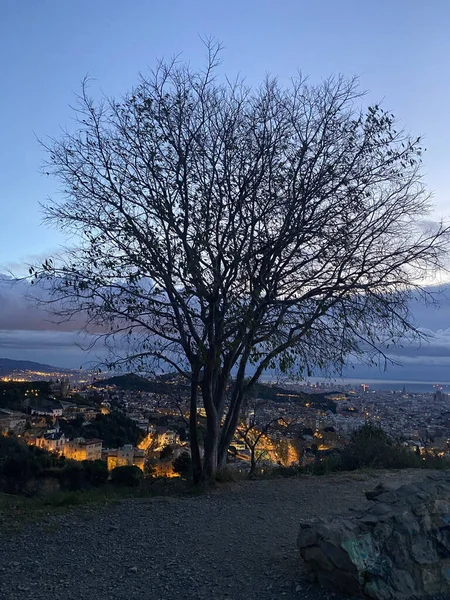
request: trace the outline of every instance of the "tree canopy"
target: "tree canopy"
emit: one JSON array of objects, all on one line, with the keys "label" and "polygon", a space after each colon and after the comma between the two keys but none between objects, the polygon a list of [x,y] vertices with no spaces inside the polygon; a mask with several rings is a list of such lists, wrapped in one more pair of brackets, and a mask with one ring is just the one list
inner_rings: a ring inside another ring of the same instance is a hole
[{"label": "tree canopy", "polygon": [[[243,398],[267,368],[303,375],[319,370],[339,370],[350,355],[378,359],[389,345],[418,334],[407,306],[412,293],[432,271],[441,267],[448,236],[444,225],[425,226],[430,200],[421,178],[421,141],[400,130],[393,115],[377,104],[366,107],[357,81],[334,76],[315,86],[299,75],[286,87],[270,76],[255,88],[219,77],[219,46],[209,44],[206,68],[200,72],[181,62],[162,63],[122,99],[92,100],[84,84],[75,113],[78,127],[46,145],[49,155],[46,171],[59,179],[65,197],[47,206],[47,220],[74,235],[74,245],[59,257],[47,261],[36,275],[51,282],[54,307],[63,318],[84,313],[88,330],[94,326],[106,336],[112,352],[110,366],[139,361],[147,370],[150,364],[164,364],[191,380],[191,447],[195,479],[213,476],[218,464],[222,464],[239,418]],[[200,460],[196,431],[199,389],[208,419],[204,461]]]}]

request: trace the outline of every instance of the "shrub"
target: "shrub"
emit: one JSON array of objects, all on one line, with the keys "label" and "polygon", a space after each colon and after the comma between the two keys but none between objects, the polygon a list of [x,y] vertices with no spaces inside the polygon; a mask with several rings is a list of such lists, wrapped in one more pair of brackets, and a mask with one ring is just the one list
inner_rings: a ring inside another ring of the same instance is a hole
[{"label": "shrub", "polygon": [[60,493],[61,486],[58,478],[53,476],[51,472],[47,475],[49,476],[42,477],[34,481],[30,479],[27,485],[27,489],[31,492],[30,495],[34,495],[41,496],[46,498],[54,495]]},{"label": "shrub", "polygon": [[295,465],[285,466],[280,465],[278,466],[273,468],[272,472],[270,473],[275,477],[280,477],[287,478],[292,477],[298,475],[299,471],[299,467]]},{"label": "shrub", "polygon": [[50,491],[60,488],[67,491],[74,491],[103,485],[107,481],[108,473],[106,464],[102,461],[85,461],[81,463],[57,456],[35,446],[29,446],[16,438],[0,437],[0,491],[15,494],[35,495],[45,493],[46,489]]},{"label": "shrub", "polygon": [[173,462],[173,469],[175,473],[179,473],[183,478],[187,478],[191,476],[192,470],[192,461],[191,457],[188,452],[182,452]]},{"label": "shrub", "polygon": [[121,486],[134,487],[138,487],[141,483],[143,479],[143,472],[137,466],[133,465],[123,466],[114,468],[111,473],[111,480],[113,484]]},{"label": "shrub", "polygon": [[217,471],[215,477],[216,481],[221,483],[232,482],[238,481],[244,479],[245,475],[236,469],[229,466],[225,466]]},{"label": "shrub", "polygon": [[394,443],[384,431],[378,426],[368,423],[366,423],[352,434],[350,443],[344,450],[341,455],[341,470],[349,471],[364,468],[400,468],[420,467],[422,466],[413,452],[404,447]]},{"label": "shrub", "polygon": [[86,460],[82,462],[83,474],[84,479],[90,484],[94,487],[99,487],[105,484],[108,478],[109,473],[108,472],[107,463],[101,460],[97,460],[91,461]]},{"label": "shrub", "polygon": [[28,481],[34,481],[45,475],[46,471],[54,467],[58,467],[61,463],[59,458],[43,450],[34,446],[29,446],[13,437],[6,437],[0,436],[0,490],[10,493],[26,494],[30,495],[37,486],[35,484],[29,485]]},{"label": "shrub", "polygon": [[438,469],[448,469],[450,466],[449,462],[447,458],[438,456],[432,454],[428,454],[420,459],[421,465],[423,468]]},{"label": "shrub", "polygon": [[156,471],[155,467],[155,463],[154,459],[148,459],[145,461],[144,468],[144,477],[150,479],[154,477],[155,477],[155,471]]},{"label": "shrub", "polygon": [[338,471],[343,470],[342,463],[342,459],[340,453],[334,453],[320,461],[316,461],[310,465],[302,469],[301,472],[306,474],[319,475],[317,476],[324,475]]},{"label": "shrub", "polygon": [[62,490],[67,491],[76,491],[81,489],[85,486],[85,482],[82,465],[78,463],[70,461],[65,468],[60,470],[58,474]]},{"label": "shrub", "polygon": [[107,464],[102,460],[77,462],[72,460],[61,461],[62,468],[54,468],[46,472],[58,479],[62,490],[71,492],[96,487],[100,487],[106,483],[108,476]]},{"label": "shrub", "polygon": [[165,460],[171,458],[173,455],[174,450],[172,446],[171,445],[167,445],[163,447],[160,453],[160,460]]},{"label": "shrub", "polygon": [[108,414],[97,414],[94,420],[90,421],[83,425],[84,418],[80,417],[72,421],[68,421],[64,419],[60,419],[60,425],[62,429],[68,437],[85,437],[102,438],[105,447],[121,447],[125,444],[130,444],[137,446],[144,436],[143,432],[137,425],[137,424],[120,411],[113,410]]}]

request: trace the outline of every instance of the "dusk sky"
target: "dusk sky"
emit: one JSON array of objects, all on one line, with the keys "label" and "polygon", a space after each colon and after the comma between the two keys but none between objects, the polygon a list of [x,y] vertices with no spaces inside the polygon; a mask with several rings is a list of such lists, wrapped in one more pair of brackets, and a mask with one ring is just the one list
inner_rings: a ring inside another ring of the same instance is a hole
[{"label": "dusk sky", "polygon": [[[0,60],[3,86],[0,97],[1,143],[0,152],[0,200],[1,206],[0,273],[24,274],[24,265],[51,254],[65,241],[61,234],[42,226],[39,204],[49,196],[57,197],[57,183],[39,173],[44,156],[37,139],[57,135],[72,123],[71,105],[85,75],[92,76],[91,95],[118,96],[136,84],[138,74],[155,65],[156,58],[177,55],[201,68],[205,50],[198,36],[212,36],[224,43],[222,72],[232,76],[241,73],[251,85],[260,81],[268,71],[285,81],[299,69],[315,82],[332,74],[360,75],[361,87],[369,91],[369,100],[382,103],[399,118],[403,126],[414,135],[424,135],[424,170],[426,184],[434,192],[435,218],[449,218],[450,158],[450,38],[449,34],[450,4],[447,0],[380,0],[376,3],[357,0],[325,0],[319,3],[301,0],[230,0],[223,2],[174,0],[162,3],[139,0],[79,0],[72,2],[57,0],[26,0],[2,3],[0,24]],[[4,281],[0,286],[0,357],[23,358],[65,366],[77,366],[86,359],[73,345],[73,331],[57,332],[38,312],[29,312],[17,290]],[[445,305],[439,313],[418,309],[417,323],[435,335],[431,353],[416,350],[405,357],[405,372],[414,372],[419,380],[429,373],[450,381],[450,309]]]}]

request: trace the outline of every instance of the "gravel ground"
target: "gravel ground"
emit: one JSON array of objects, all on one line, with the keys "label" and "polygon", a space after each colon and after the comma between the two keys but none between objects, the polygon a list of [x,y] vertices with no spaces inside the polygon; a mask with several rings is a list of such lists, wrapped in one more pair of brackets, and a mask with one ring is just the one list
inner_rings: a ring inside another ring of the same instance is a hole
[{"label": "gravel ground", "polygon": [[322,590],[304,579],[296,546],[299,519],[335,514],[353,508],[361,508],[367,504],[364,493],[382,480],[401,484],[427,476],[425,471],[402,471],[373,475],[353,474],[281,480],[251,481],[225,485],[207,495],[180,498],[128,499],[107,508],[79,508],[26,527],[23,532],[0,538],[0,599],[5,600],[32,599],[61,600],[174,600],[178,599],[239,600],[337,600],[343,596]]}]

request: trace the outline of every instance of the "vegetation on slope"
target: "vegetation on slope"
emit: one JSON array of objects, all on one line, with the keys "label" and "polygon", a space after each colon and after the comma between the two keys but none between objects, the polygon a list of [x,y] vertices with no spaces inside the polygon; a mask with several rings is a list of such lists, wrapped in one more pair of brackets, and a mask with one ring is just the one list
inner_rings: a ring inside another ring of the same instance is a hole
[{"label": "vegetation on slope", "polygon": [[81,415],[72,421],[68,421],[64,419],[59,420],[60,426],[67,437],[74,438],[78,437],[91,438],[98,438],[103,440],[103,446],[106,448],[117,448],[127,444],[131,444],[137,446],[144,436],[144,432],[137,426],[135,422],[119,411],[113,411],[108,414],[97,414],[93,420],[83,425],[84,420]]},{"label": "vegetation on slope", "polygon": [[50,383],[45,381],[18,382],[16,381],[0,381],[0,409],[5,408],[16,411],[23,411],[34,402],[38,399],[51,395],[51,390]]}]

